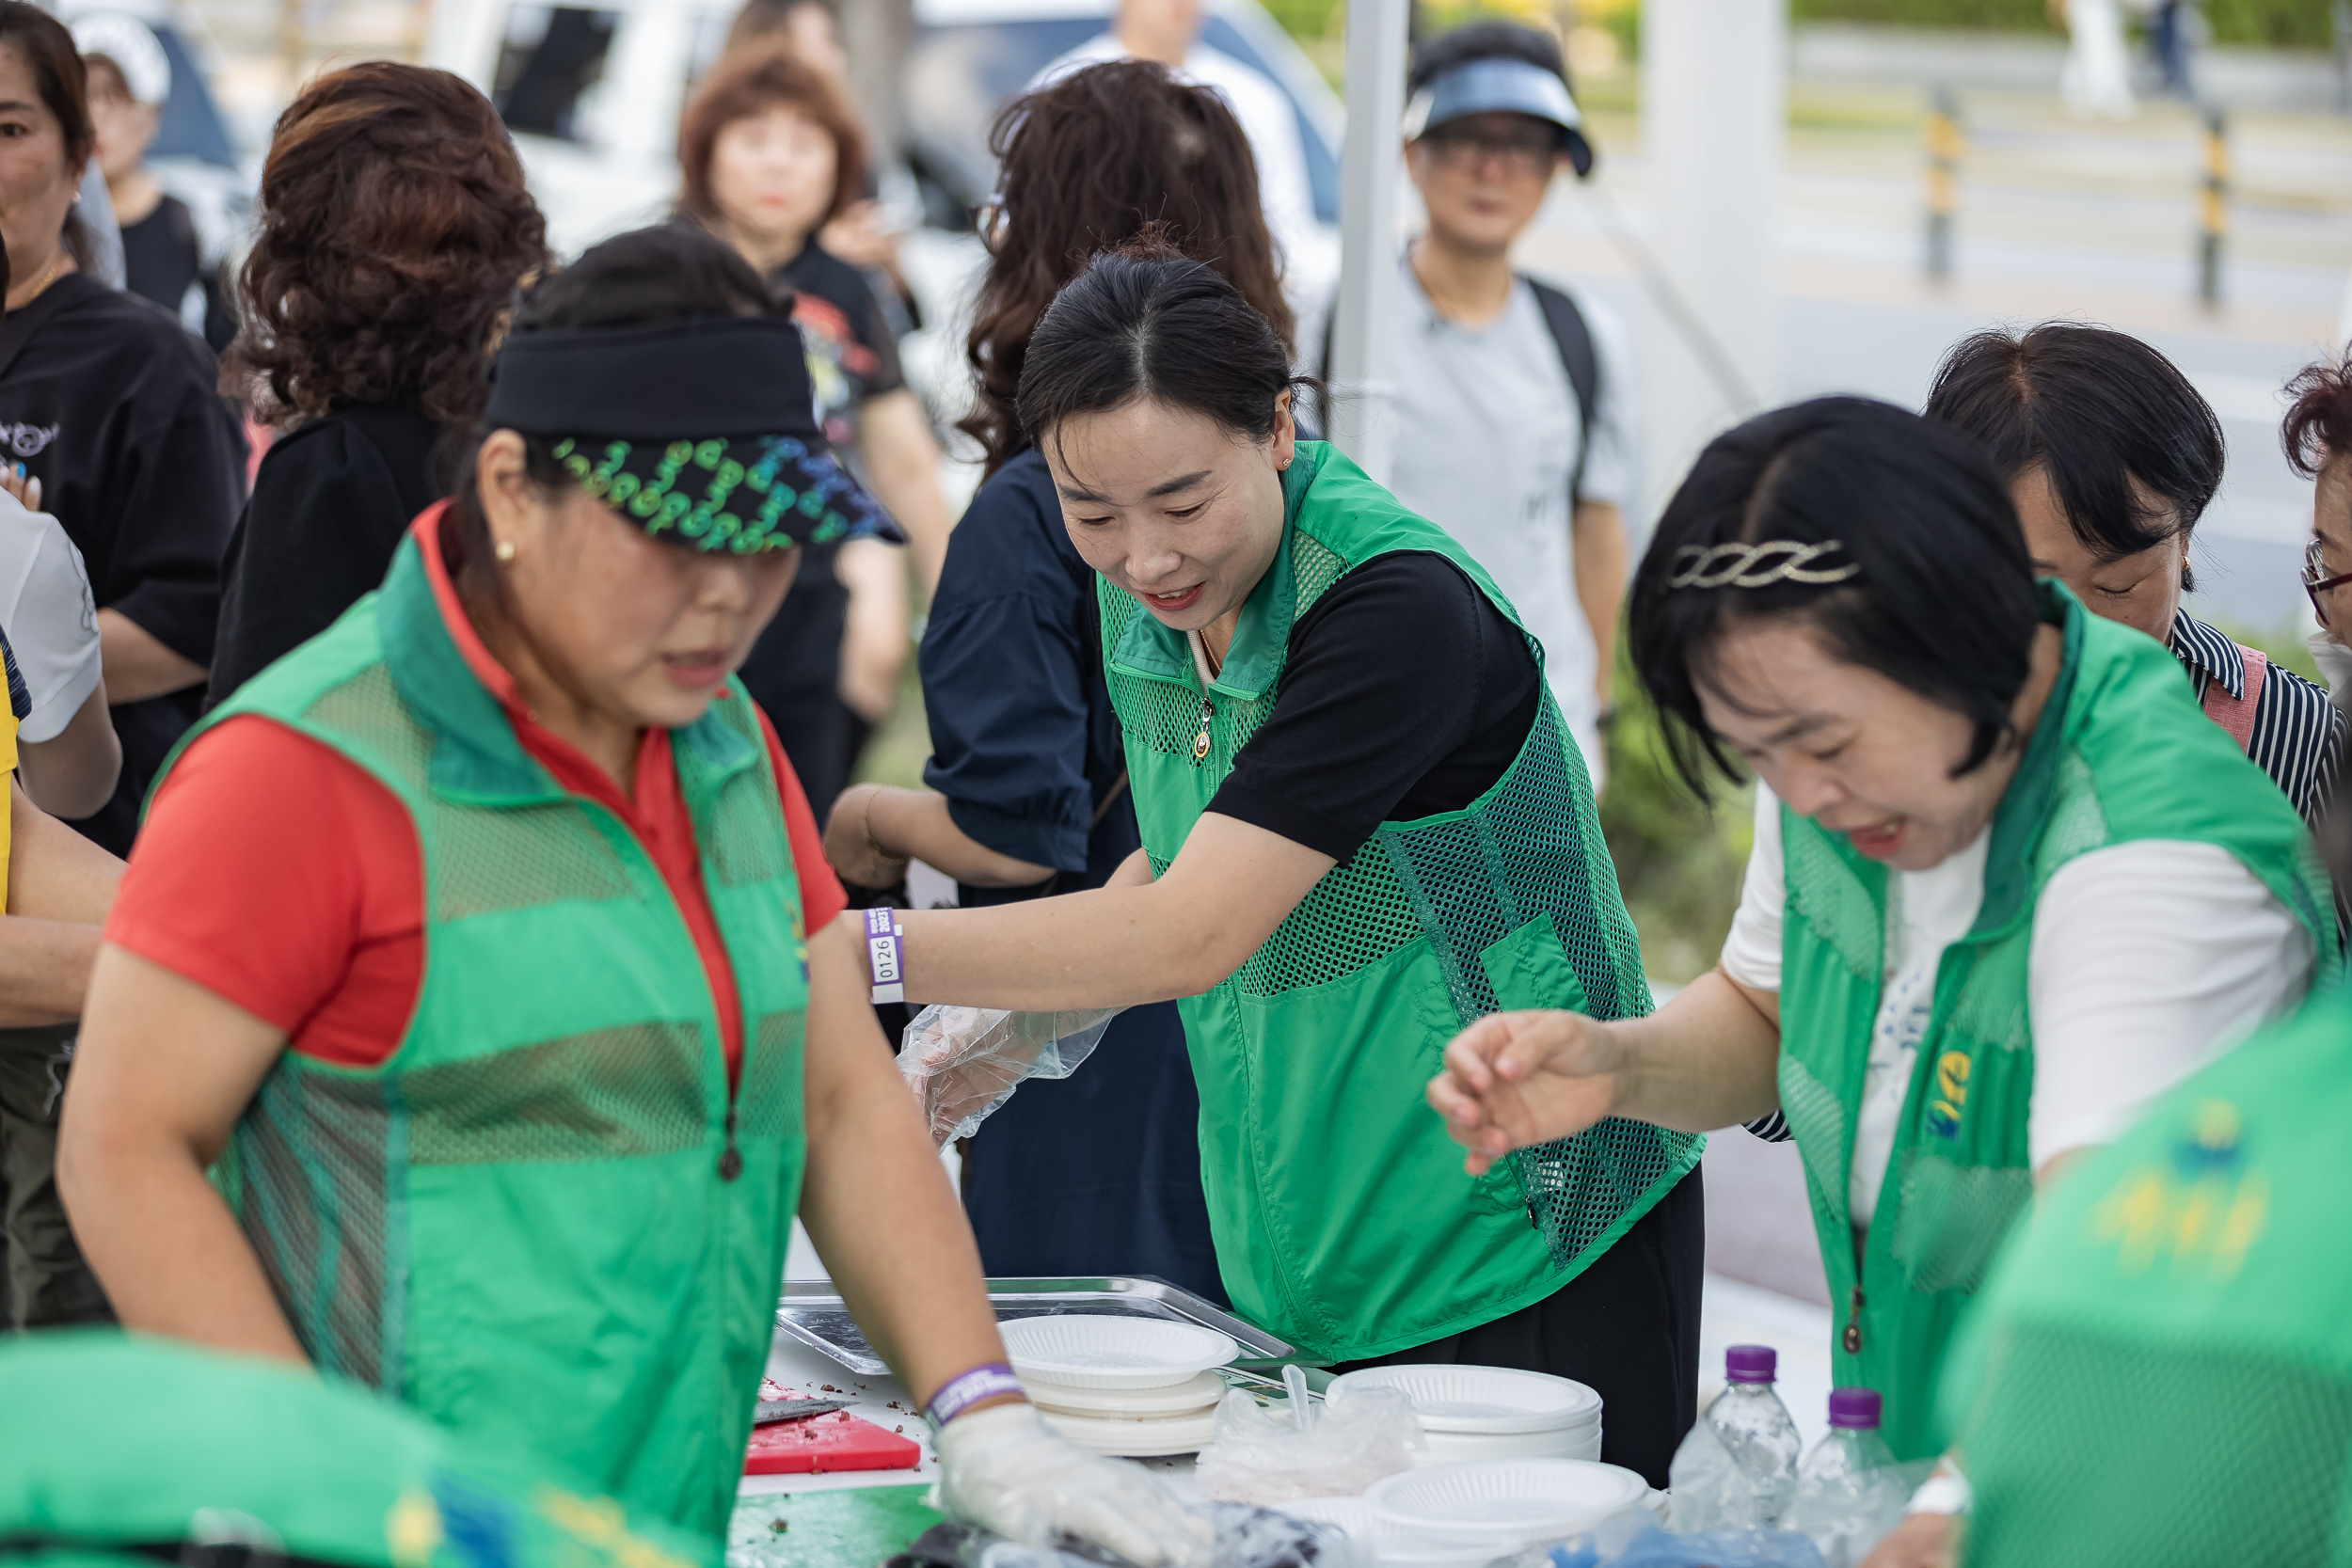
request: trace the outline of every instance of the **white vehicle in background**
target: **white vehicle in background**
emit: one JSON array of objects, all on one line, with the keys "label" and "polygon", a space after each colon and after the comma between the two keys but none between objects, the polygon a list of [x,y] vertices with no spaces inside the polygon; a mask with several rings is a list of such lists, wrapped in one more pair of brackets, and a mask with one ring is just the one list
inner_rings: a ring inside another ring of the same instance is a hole
[{"label": "white vehicle in background", "polygon": [[[716,58],[737,6],[698,0],[602,0],[593,8],[527,4],[513,0],[435,0],[426,40],[426,60],[481,86],[508,120],[559,254],[572,254],[613,232],[662,220],[675,193],[675,136],[688,92]],[[961,341],[985,256],[972,230],[971,210],[993,192],[996,176],[987,139],[997,110],[1053,58],[1106,27],[1110,0],[915,0],[917,35],[906,63],[903,98],[910,132],[909,167],[883,172],[882,199],[905,228],[900,264],[924,325],[900,343],[910,380],[944,425],[960,416],[969,397]],[[1315,68],[1255,0],[1209,0],[1202,41],[1261,71],[1288,97],[1297,114],[1316,221],[1315,231],[1289,261],[1295,297],[1317,312],[1337,280],[1342,106]]]}]

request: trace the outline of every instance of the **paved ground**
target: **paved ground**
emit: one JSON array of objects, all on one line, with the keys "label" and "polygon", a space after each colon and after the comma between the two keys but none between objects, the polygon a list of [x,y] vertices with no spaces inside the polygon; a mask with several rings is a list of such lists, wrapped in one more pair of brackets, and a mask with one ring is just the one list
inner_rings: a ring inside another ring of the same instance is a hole
[{"label": "paved ground", "polygon": [[[2313,103],[2311,112],[2245,109],[2232,115],[2233,194],[2220,308],[2193,299],[2199,120],[2185,105],[2153,101],[2128,124],[2076,124],[2031,79],[2057,55],[2038,40],[1992,40],[1963,78],[2003,84],[1960,90],[1967,136],[1954,277],[1939,285],[1923,271],[1925,65],[1935,40],[1839,29],[1824,48],[1821,29],[1806,29],[1795,53],[1799,69],[1820,68],[1794,80],[1773,261],[1779,275],[1782,350],[1774,399],[1849,389],[1917,404],[1943,351],[1968,330],[2054,317],[2098,321],[2143,335],[2181,364],[2223,417],[2233,458],[2222,494],[2201,528],[2201,611],[2253,629],[2282,627],[2302,614],[2294,575],[2309,515],[2309,488],[2289,471],[2277,448],[2278,387],[2335,341],[2352,258],[2352,122],[2322,110],[2326,60],[2247,55],[2234,69],[2278,102]],[[1633,318],[1650,311],[1622,231],[1644,221],[1644,172],[1630,72],[1589,86],[1606,202],[1565,183],[1522,248],[1526,266],[1572,277]]]}]

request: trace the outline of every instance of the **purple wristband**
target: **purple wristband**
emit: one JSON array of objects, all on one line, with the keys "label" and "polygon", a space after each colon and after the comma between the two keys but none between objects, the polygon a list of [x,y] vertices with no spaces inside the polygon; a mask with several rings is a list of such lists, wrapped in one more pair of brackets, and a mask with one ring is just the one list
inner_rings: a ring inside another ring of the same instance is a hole
[{"label": "purple wristband", "polygon": [[872,1003],[903,1003],[904,997],[901,931],[895,919],[896,911],[886,906],[864,910],[872,989]]},{"label": "purple wristband", "polygon": [[934,1430],[942,1428],[977,1402],[1009,1394],[1025,1397],[1025,1390],[1007,1364],[995,1363],[975,1367],[954,1377],[936,1391],[923,1413]]}]

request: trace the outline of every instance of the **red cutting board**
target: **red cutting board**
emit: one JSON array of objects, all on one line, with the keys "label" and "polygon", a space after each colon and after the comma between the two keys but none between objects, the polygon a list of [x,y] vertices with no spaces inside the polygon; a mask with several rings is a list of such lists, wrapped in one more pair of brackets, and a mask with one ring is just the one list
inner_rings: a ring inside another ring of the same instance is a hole
[{"label": "red cutting board", "polygon": [[[923,1451],[916,1441],[841,1410],[805,1419],[755,1428],[746,1449],[745,1474],[799,1474],[916,1468]],[[765,1381],[760,1395],[762,1400],[813,1398]]]}]

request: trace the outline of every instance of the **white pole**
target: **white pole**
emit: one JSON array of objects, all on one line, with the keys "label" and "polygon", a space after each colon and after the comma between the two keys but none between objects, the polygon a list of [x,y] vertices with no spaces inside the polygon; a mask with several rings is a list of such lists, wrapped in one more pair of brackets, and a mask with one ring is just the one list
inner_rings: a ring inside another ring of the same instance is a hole
[{"label": "white pole", "polygon": [[1332,342],[1331,438],[1377,483],[1389,483],[1396,430],[1387,338],[1397,308],[1400,149],[1410,0],[1347,0],[1345,58],[1347,120],[1342,165],[1342,268]]},{"label": "white pole", "polygon": [[1773,232],[1785,122],[1788,0],[1645,0],[1643,9],[1643,119],[1647,191],[1656,247],[1674,288],[1696,320],[1683,325],[1712,341],[1707,355],[1661,313],[1653,313],[1645,357],[1646,493],[1661,507],[1706,441],[1775,397],[1780,337]]}]

